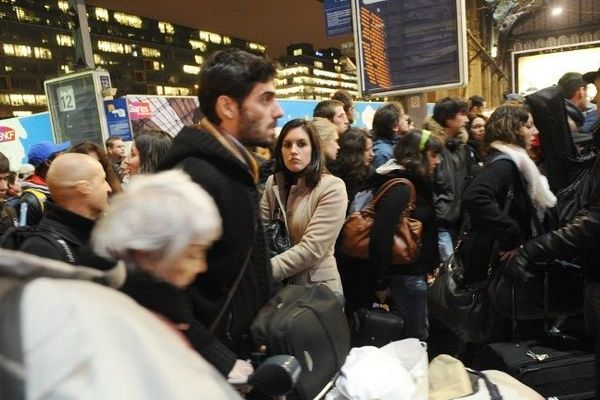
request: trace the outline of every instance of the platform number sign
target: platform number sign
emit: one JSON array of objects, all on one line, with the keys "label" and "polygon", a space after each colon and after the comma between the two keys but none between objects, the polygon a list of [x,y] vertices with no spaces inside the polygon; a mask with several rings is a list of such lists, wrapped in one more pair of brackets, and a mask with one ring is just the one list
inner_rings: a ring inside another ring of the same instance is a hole
[{"label": "platform number sign", "polygon": [[63,112],[76,110],[76,105],[74,92],[73,87],[69,85],[69,86],[60,87],[57,89],[59,110]]}]

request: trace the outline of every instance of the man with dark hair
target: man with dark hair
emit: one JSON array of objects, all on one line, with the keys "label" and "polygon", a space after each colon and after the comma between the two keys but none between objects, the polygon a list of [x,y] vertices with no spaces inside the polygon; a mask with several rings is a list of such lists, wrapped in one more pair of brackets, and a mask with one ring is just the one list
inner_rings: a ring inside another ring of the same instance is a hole
[{"label": "man with dark hair", "polygon": [[404,114],[403,106],[397,102],[389,102],[377,109],[373,119],[372,129],[374,137],[373,146],[373,150],[374,156],[372,164],[374,168],[377,168],[393,158],[393,150],[399,136],[404,134],[409,131],[408,115]]},{"label": "man with dark hair", "polygon": [[121,164],[126,156],[126,151],[125,146],[121,137],[117,136],[111,136],[106,139],[105,144],[107,155],[111,161],[114,171],[122,182],[121,169]]},{"label": "man with dark hair", "polygon": [[486,101],[482,96],[476,95],[472,95],[468,100],[468,112],[466,112],[470,115],[475,115],[482,114],[483,110],[484,107],[485,109]]},{"label": "man with dark hair", "polygon": [[16,222],[16,213],[6,202],[8,195],[8,188],[10,169],[9,159],[4,154],[0,152],[0,234],[4,233],[9,228],[14,226]]},{"label": "man with dark hair", "polygon": [[[257,162],[244,146],[267,146],[273,143],[277,119],[284,114],[275,97],[274,79],[276,72],[275,64],[260,57],[237,49],[217,51],[205,62],[199,75],[199,99],[202,112],[206,117],[196,127],[185,127],[175,138],[171,147],[159,165],[159,170],[181,168],[186,172],[212,196],[218,206],[223,222],[223,235],[207,252],[208,273],[198,277],[189,289],[194,315],[206,327],[215,327],[210,331],[196,333],[204,336],[203,346],[196,349],[224,375],[230,377],[246,376],[253,370],[245,360],[252,348],[248,342],[249,327],[259,309],[269,300],[273,281],[258,206],[258,194],[256,186],[259,176]],[[226,300],[231,295],[233,300],[225,309]]]},{"label": "man with dark hair", "polygon": [[326,118],[336,125],[338,129],[338,134],[341,135],[347,130],[349,125],[349,121],[345,111],[344,110],[344,105],[341,101],[335,100],[323,100],[316,105],[313,113],[313,117],[319,117]]},{"label": "man with dark hair", "polygon": [[341,89],[341,90],[336,91],[332,97],[332,100],[336,100],[342,102],[345,113],[346,113],[349,125],[352,125],[354,122],[354,107],[353,98],[351,94],[346,90]]},{"label": "man with dark hair", "polygon": [[567,72],[559,79],[558,84],[564,99],[569,127],[571,133],[577,133],[583,125],[585,118],[584,112],[586,111],[588,106],[587,95],[587,83],[583,78],[582,74],[575,72]]},{"label": "man with dark hair", "polygon": [[438,225],[438,230],[440,257],[442,261],[446,261],[454,251],[454,241],[461,224],[461,214],[460,210],[463,193],[471,171],[471,165],[474,161],[469,158],[470,153],[465,145],[457,137],[468,121],[467,110],[467,103],[462,99],[445,97],[434,105],[433,118],[441,127],[441,131],[436,133],[441,135],[446,143],[441,155],[441,162],[436,171],[434,183],[434,200]]}]

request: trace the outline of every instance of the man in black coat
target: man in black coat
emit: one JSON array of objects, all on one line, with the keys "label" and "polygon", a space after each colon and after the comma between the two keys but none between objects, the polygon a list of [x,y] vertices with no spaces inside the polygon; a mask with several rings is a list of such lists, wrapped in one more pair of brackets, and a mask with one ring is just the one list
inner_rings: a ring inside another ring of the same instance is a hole
[{"label": "man in black coat", "polygon": [[100,163],[88,155],[73,153],[61,154],[52,162],[46,177],[49,189],[54,202],[46,202],[46,211],[37,227],[38,233],[29,237],[24,241],[19,250],[42,257],[54,259],[78,265],[86,266],[103,270],[108,270],[114,266],[114,262],[101,258],[94,253],[90,245],[90,238],[95,222],[108,206],[108,194],[112,191],[106,180],[106,176]]},{"label": "man in black coat", "polygon": [[[202,355],[229,378],[251,373],[251,366],[244,360],[252,349],[249,340],[249,327],[259,309],[267,302],[271,295],[272,281],[271,270],[258,209],[258,193],[255,186],[258,181],[258,165],[245,146],[268,146],[274,141],[276,120],[284,114],[275,97],[274,77],[276,72],[274,64],[260,57],[238,50],[232,49],[217,52],[204,64],[199,76],[199,98],[201,111],[205,116],[197,127],[185,127],[175,138],[172,146],[159,165],[159,170],[182,168],[213,197],[219,209],[223,223],[223,235],[207,253],[208,273],[198,277],[189,290],[195,317],[211,330],[212,336],[207,339]],[[230,293],[233,297],[230,305],[225,306]],[[239,276],[239,286],[235,287]]]},{"label": "man in black coat", "polygon": [[[505,268],[505,273],[515,281],[526,281],[532,274],[527,270],[534,267],[534,263],[540,261],[550,261],[557,258],[568,257],[576,254],[580,255],[585,277],[584,304],[584,311],[588,333],[595,333],[596,339],[596,392],[600,393],[600,269],[598,262],[600,254],[600,160],[597,158],[590,176],[591,193],[586,208],[581,212],[569,223],[561,228],[537,237],[524,244]],[[600,69],[583,74],[583,79],[588,83],[594,83],[597,89],[596,101],[600,101]],[[596,123],[593,128],[593,141],[596,146],[600,146],[600,123]]]}]

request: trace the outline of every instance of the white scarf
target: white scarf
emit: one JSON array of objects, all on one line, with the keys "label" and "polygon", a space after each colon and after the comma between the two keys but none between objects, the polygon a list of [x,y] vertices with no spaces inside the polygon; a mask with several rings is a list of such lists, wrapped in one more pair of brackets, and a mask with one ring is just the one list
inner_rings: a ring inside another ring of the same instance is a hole
[{"label": "white scarf", "polygon": [[546,210],[554,206],[557,201],[556,196],[550,191],[548,182],[546,177],[540,173],[537,167],[526,151],[526,150],[519,146],[498,141],[495,141],[489,146],[508,155],[514,162],[527,184],[528,193],[537,210],[540,219]]}]

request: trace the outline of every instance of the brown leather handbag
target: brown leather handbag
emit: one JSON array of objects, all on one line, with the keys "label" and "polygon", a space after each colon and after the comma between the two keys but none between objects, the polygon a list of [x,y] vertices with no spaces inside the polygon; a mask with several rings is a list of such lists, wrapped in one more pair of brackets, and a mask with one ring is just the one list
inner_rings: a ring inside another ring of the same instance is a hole
[{"label": "brown leather handbag", "polygon": [[409,180],[402,178],[393,178],[382,185],[367,206],[362,210],[356,211],[348,216],[342,228],[341,249],[343,254],[363,260],[369,259],[369,239],[376,212],[375,210],[380,199],[391,187],[400,184],[406,185],[409,190],[409,200],[399,219],[395,233],[392,248],[392,264],[411,264],[417,259],[420,253],[422,233],[422,222],[409,216],[414,209],[416,197],[414,185]]}]

